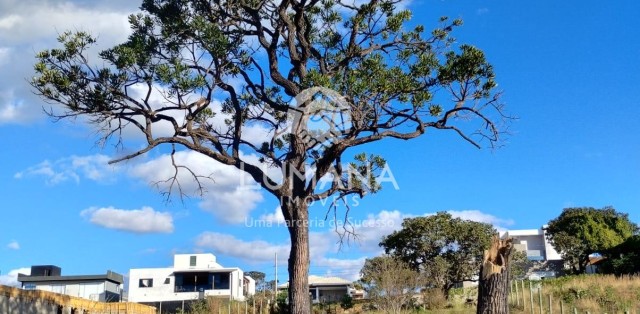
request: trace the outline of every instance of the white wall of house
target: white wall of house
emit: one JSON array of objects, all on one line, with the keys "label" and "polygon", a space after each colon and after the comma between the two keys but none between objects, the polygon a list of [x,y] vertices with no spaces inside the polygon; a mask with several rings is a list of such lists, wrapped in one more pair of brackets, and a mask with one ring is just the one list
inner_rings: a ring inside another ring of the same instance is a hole
[{"label": "white wall of house", "polygon": [[[174,257],[174,269],[178,270],[183,269],[183,270],[192,269],[209,269],[224,268],[216,262],[216,257],[212,254],[175,254]],[[190,262],[195,261],[195,264]]]},{"label": "white wall of house", "polygon": [[562,259],[559,253],[554,248],[552,244],[547,239],[544,227],[539,229],[514,230],[510,230],[505,233],[505,237],[510,237],[514,239],[514,244],[517,249],[523,249],[527,254],[530,259],[546,261],[553,260],[560,260]]}]

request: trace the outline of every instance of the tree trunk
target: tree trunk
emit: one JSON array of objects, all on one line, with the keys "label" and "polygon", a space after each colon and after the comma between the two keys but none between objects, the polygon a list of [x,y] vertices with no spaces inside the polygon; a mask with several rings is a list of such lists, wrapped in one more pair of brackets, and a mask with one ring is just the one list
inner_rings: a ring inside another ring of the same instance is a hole
[{"label": "tree trunk", "polygon": [[496,235],[492,241],[491,247],[485,251],[484,259],[480,269],[478,292],[477,314],[509,314],[508,298],[510,253],[512,248],[512,239],[500,240]]},{"label": "tree trunk", "polygon": [[294,217],[291,221],[288,229],[290,234],[291,244],[291,249],[288,262],[289,282],[289,288],[288,292],[289,302],[289,314],[306,314],[310,313],[310,304],[308,283],[309,263],[309,239],[308,216],[308,209],[305,203],[299,203],[293,210]]}]

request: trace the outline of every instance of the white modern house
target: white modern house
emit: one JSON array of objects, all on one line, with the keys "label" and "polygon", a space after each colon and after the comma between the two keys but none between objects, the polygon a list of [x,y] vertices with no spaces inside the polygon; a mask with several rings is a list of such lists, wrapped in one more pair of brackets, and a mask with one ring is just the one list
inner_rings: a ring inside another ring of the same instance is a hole
[{"label": "white modern house", "polygon": [[212,254],[175,254],[173,267],[163,268],[151,268],[131,269],[129,274],[128,301],[151,305],[161,308],[164,301],[166,309],[170,303],[173,303],[194,300],[210,297],[217,297],[241,301],[255,293],[255,282],[252,278],[245,276],[242,270],[236,267],[224,267],[216,262],[216,257]]},{"label": "white modern house", "polygon": [[[547,240],[546,233],[546,226],[542,226],[540,229],[508,230],[503,236],[503,238],[512,237],[515,250],[526,252],[527,258],[532,261],[540,262],[544,264],[555,263],[562,263],[562,257],[555,249],[551,243]],[[556,276],[556,271],[550,270],[538,269],[530,273],[530,279],[537,279]]]},{"label": "white modern house", "polygon": [[53,265],[39,265],[31,267],[31,275],[18,274],[17,280],[22,283],[22,289],[29,290],[39,290],[62,294],[86,299],[94,301],[107,302],[117,302],[121,301],[122,286],[124,282],[123,276],[117,273],[109,271],[105,274],[93,275],[77,275],[65,276],[61,275],[61,268]]},{"label": "white modern house", "polygon": [[508,230],[504,236],[505,238],[509,237],[513,238],[514,248],[521,251],[525,251],[529,260],[542,261],[562,260],[561,256],[547,239],[546,236],[545,225],[541,228],[537,229],[513,230]]},{"label": "white modern house", "polygon": [[[326,277],[311,275],[308,277],[309,291],[313,303],[336,302],[341,300],[346,295],[348,295],[355,299],[360,299],[364,297],[364,292],[354,288],[352,282],[338,277]],[[288,289],[289,283],[287,282],[278,286],[278,290]]]}]

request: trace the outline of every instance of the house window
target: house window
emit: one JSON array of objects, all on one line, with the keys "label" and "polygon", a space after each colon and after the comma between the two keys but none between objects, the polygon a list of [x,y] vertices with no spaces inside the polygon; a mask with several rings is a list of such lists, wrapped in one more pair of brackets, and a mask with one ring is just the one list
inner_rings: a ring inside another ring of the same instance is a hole
[{"label": "house window", "polygon": [[164,284],[170,284],[170,279],[171,278],[167,277],[164,282]]},{"label": "house window", "polygon": [[190,256],[190,266],[196,266],[196,260],[197,256]]},{"label": "house window", "polygon": [[139,287],[142,288],[153,287],[153,279],[140,279],[139,282]]}]

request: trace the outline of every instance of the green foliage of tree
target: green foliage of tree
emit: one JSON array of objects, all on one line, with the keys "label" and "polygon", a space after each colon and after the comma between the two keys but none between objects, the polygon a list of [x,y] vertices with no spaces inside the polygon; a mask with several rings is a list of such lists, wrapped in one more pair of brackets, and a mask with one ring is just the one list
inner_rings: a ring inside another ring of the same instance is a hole
[{"label": "green foliage of tree", "polygon": [[640,273],[640,235],[635,235],[625,240],[624,242],[604,252],[605,260],[599,264],[599,272],[607,274],[624,275],[636,275]]},{"label": "green foliage of tree", "polygon": [[409,265],[398,258],[392,256],[384,255],[366,260],[361,272],[361,282],[368,294],[368,297],[377,309],[385,313],[400,313],[403,307],[409,304],[414,296],[424,284],[422,275],[416,271],[411,269]]},{"label": "green foliage of tree", "polygon": [[340,305],[342,309],[347,310],[353,308],[354,304],[353,298],[350,295],[346,294],[341,298],[340,303]]},{"label": "green foliage of tree", "polygon": [[522,279],[526,276],[527,272],[530,268],[534,266],[534,262],[528,259],[526,252],[514,250],[510,256],[510,268],[509,273],[510,279]]},{"label": "green foliage of tree", "polygon": [[245,272],[245,275],[250,277],[255,280],[255,285],[257,293],[258,292],[262,292],[268,290],[272,290],[274,286],[269,286],[266,280],[266,275],[264,272],[256,271],[247,271],[249,272]]},{"label": "green foliage of tree", "polygon": [[[112,161],[117,162],[135,158],[159,147],[170,146],[172,151],[190,150],[247,173],[268,193],[277,198],[290,232],[291,247],[288,267],[292,313],[308,312],[309,203],[331,197],[337,199],[336,204],[348,197],[360,197],[380,190],[376,175],[385,165],[384,158],[363,154],[343,167],[342,156],[348,150],[386,138],[413,139],[431,130],[451,131],[478,148],[482,139],[489,146],[495,146],[509,119],[499,101],[493,69],[480,49],[470,45],[457,45],[450,33],[463,22],[442,18],[431,32],[421,25],[409,24],[412,11],[396,9],[397,0],[343,1],[334,0],[232,1],[173,0],[143,0],[140,13],[128,17],[132,32],[127,41],[102,52],[96,57],[89,53],[96,40],[87,32],[65,32],[59,36],[60,47],[38,53],[32,85],[36,93],[55,105],[47,112],[56,119],[79,117],[99,130],[101,143],[115,143],[129,153]],[[330,141],[315,141],[316,135],[305,122],[316,98],[310,97],[298,102],[292,99],[317,87],[329,88],[340,96],[342,115],[351,123],[332,129]],[[206,178],[174,160],[175,175],[166,181],[170,193],[174,187],[181,193],[178,172],[188,173],[198,182]],[[251,142],[244,130],[262,127],[266,136],[262,143]],[[137,131],[145,141],[129,143],[122,135]],[[300,122],[292,126],[291,113],[301,115]],[[247,162],[248,156],[256,156],[263,166]],[[318,185],[322,177],[333,177],[331,184]],[[268,175],[272,170],[285,176],[281,180]]]},{"label": "green foliage of tree", "polygon": [[434,215],[424,217],[408,218],[403,221],[402,228],[383,238],[380,244],[388,254],[396,256],[406,262],[413,269],[422,273],[430,286],[442,289],[448,296],[448,291],[457,283],[467,280],[474,280],[478,273],[484,250],[488,248],[492,237],[497,231],[489,224],[476,222],[452,217],[449,213],[441,212]]},{"label": "green foliage of tree", "polygon": [[559,216],[549,222],[546,233],[549,240],[567,263],[571,266],[573,273],[584,273],[589,260],[589,254],[602,253],[622,243],[627,239],[637,233],[639,227],[628,219],[628,214],[618,212],[612,207],[605,207],[601,209],[597,209],[590,207],[581,207],[577,208],[565,208]]}]

